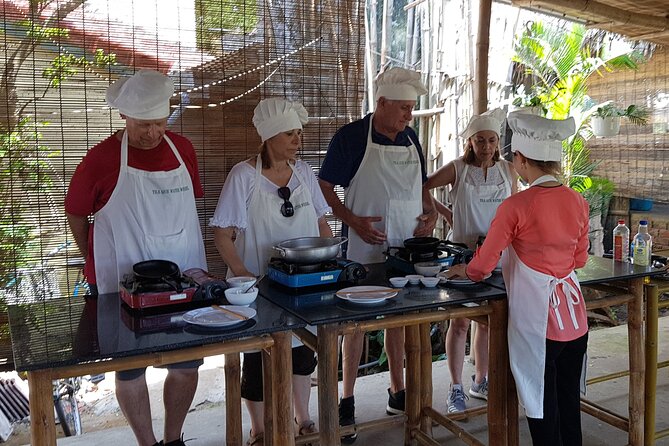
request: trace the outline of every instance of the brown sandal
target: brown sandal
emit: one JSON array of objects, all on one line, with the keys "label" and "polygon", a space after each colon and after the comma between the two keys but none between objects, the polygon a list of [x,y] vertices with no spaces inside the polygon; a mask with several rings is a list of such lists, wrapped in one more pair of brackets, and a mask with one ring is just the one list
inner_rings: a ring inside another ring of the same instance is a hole
[{"label": "brown sandal", "polygon": [[250,431],[249,436],[249,438],[246,443],[246,446],[262,446],[264,442],[264,432],[262,432],[254,436],[253,436]]}]

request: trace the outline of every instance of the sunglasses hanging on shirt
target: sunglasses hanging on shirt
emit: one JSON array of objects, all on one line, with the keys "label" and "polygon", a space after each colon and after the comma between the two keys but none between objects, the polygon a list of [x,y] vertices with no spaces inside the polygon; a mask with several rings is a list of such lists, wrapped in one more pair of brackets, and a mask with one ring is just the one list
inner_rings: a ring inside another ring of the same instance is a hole
[{"label": "sunglasses hanging on shirt", "polygon": [[292,217],[294,214],[294,209],[293,204],[289,201],[291,194],[290,188],[286,187],[280,187],[278,190],[278,194],[280,198],[284,200],[284,202],[281,206],[281,214],[285,217]]}]

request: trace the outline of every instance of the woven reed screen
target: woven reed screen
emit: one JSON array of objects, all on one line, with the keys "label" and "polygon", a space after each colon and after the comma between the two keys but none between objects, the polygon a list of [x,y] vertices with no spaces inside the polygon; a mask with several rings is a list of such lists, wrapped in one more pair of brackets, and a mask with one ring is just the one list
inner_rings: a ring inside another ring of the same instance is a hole
[{"label": "woven reed screen", "polygon": [[[4,297],[35,298],[35,294],[72,295],[79,272],[77,251],[67,227],[62,204],[71,175],[87,149],[124,125],[117,112],[109,109],[104,102],[105,89],[113,80],[145,67],[159,70],[173,77],[177,89],[169,122],[170,128],[190,138],[196,147],[206,197],[197,204],[211,271],[221,274],[224,267],[216,251],[207,222],[212,215],[227,172],[236,163],[256,153],[260,142],[251,122],[254,106],[264,97],[279,96],[303,102],[309,112],[301,157],[318,170],[330,139],[338,127],[359,117],[363,93],[364,2],[349,0],[280,1],[246,0],[93,0],[33,2],[4,0],[1,9],[0,133],[2,137],[0,185],[1,264],[0,283]],[[0,344],[8,342],[6,326],[0,319]]]},{"label": "woven reed screen", "polygon": [[624,70],[591,77],[588,84],[588,94],[598,102],[610,100],[621,106],[626,107],[633,104],[650,109],[650,117],[647,125],[640,126],[631,124],[627,119],[622,119],[620,131],[617,136],[592,139],[588,141],[592,159],[600,163],[594,174],[614,181],[616,188],[615,195],[631,198],[648,198],[658,202],[669,203],[669,132],[668,128],[669,116],[669,55],[665,47],[657,47],[649,61],[641,65],[638,70]]}]

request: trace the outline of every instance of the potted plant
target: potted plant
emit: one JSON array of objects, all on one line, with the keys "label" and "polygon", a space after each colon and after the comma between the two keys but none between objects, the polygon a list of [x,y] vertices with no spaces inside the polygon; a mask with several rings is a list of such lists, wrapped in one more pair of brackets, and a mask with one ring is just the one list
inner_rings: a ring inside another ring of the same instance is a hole
[{"label": "potted plant", "polygon": [[594,134],[601,137],[608,136],[614,136],[618,134],[620,126],[620,121],[621,117],[627,118],[632,124],[639,125],[643,125],[647,124],[649,116],[649,112],[646,108],[635,105],[631,105],[626,108],[621,108],[611,102],[607,102],[598,107],[593,114],[591,118],[591,126]]},{"label": "potted plant", "polygon": [[524,95],[522,96],[518,96],[513,100],[512,105],[514,106],[513,111],[518,111],[523,113],[532,114],[540,116],[545,116],[547,112],[547,108],[540,97],[536,95]]}]

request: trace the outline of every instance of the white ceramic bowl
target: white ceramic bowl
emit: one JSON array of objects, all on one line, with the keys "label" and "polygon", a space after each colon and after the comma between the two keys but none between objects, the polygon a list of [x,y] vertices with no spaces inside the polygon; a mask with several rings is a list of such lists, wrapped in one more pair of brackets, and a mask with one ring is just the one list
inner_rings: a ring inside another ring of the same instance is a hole
[{"label": "white ceramic bowl", "polygon": [[433,277],[442,270],[442,265],[436,262],[419,262],[414,264],[414,268],[418,274],[428,277]]},{"label": "white ceramic bowl", "polygon": [[250,276],[234,276],[236,277],[231,277],[226,280],[230,288],[236,288],[240,287],[245,288],[249,286],[249,285],[256,280],[256,277]]},{"label": "white ceramic bowl", "polygon": [[389,279],[389,280],[393,287],[400,288],[404,287],[408,282],[408,279],[405,277],[393,277]]},{"label": "white ceramic bowl", "polygon": [[441,279],[438,277],[424,277],[420,279],[420,281],[425,287],[430,288],[434,287],[439,283]]},{"label": "white ceramic bowl", "polygon": [[248,292],[244,292],[244,288],[229,288],[225,290],[225,296],[228,302],[233,305],[247,306],[256,300],[258,293],[258,288],[256,287],[251,288]]},{"label": "white ceramic bowl", "polygon": [[420,279],[424,277],[425,276],[419,275],[408,275],[404,277],[408,280],[410,284],[414,285],[418,285],[420,283]]}]

